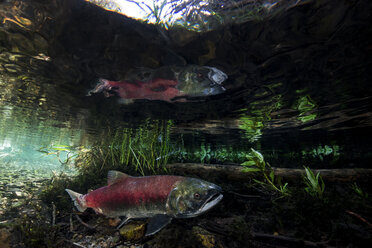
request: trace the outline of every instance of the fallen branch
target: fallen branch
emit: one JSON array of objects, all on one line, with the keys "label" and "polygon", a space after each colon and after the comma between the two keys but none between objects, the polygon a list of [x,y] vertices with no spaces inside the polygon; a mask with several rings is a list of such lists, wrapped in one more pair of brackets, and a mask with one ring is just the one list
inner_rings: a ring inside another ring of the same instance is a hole
[{"label": "fallen branch", "polygon": [[[242,166],[230,165],[205,164],[189,163],[176,163],[166,165],[166,168],[174,174],[183,175],[197,175],[204,178],[213,177],[218,177],[226,179],[230,181],[242,182],[246,182],[250,179],[257,177],[257,172],[244,172]],[[368,181],[372,176],[372,169],[360,168],[356,168],[352,169],[317,169],[313,170],[315,174],[319,172],[321,174],[323,181],[336,182]],[[276,177],[280,177],[287,181],[302,181],[305,174],[304,169],[280,168],[272,168]]]}]

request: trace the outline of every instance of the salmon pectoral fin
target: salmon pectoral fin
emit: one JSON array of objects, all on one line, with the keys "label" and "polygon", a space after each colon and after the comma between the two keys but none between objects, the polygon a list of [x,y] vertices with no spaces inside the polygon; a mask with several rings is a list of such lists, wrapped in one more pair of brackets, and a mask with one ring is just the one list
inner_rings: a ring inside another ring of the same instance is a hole
[{"label": "salmon pectoral fin", "polygon": [[145,236],[149,236],[154,234],[161,230],[163,228],[168,224],[170,223],[172,218],[167,215],[162,214],[158,214],[151,218],[147,226],[147,228]]}]

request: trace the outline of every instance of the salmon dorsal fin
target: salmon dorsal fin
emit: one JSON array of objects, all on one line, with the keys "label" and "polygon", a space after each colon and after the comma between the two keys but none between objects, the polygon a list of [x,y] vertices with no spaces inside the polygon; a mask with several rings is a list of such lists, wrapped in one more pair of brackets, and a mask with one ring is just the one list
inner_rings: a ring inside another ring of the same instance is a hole
[{"label": "salmon dorsal fin", "polygon": [[115,183],[124,178],[130,177],[130,176],[124,173],[117,171],[112,170],[108,172],[108,185],[111,185]]}]

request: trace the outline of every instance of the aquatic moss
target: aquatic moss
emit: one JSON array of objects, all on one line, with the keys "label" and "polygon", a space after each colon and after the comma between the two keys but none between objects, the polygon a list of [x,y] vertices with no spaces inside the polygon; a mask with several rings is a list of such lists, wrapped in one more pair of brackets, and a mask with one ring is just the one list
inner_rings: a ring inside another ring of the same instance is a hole
[{"label": "aquatic moss", "polygon": [[16,221],[13,230],[14,233],[19,235],[20,240],[24,243],[25,247],[32,248],[45,248],[43,247],[49,248],[56,247],[55,242],[57,238],[57,234],[59,230],[59,226],[52,226],[49,221],[46,217],[41,215],[37,210],[35,215],[26,214]]},{"label": "aquatic moss", "polygon": [[119,231],[121,236],[125,238],[125,240],[132,240],[132,241],[141,239],[144,235],[145,234],[145,230],[146,224],[142,222],[131,222],[131,223],[124,225]]}]

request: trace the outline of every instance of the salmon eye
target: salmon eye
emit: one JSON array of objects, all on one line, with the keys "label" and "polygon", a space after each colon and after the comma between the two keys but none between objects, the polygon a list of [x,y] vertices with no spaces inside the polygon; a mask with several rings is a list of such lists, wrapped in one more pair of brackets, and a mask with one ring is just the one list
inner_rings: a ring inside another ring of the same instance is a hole
[{"label": "salmon eye", "polygon": [[200,194],[198,193],[194,193],[194,198],[196,199],[200,199]]}]

